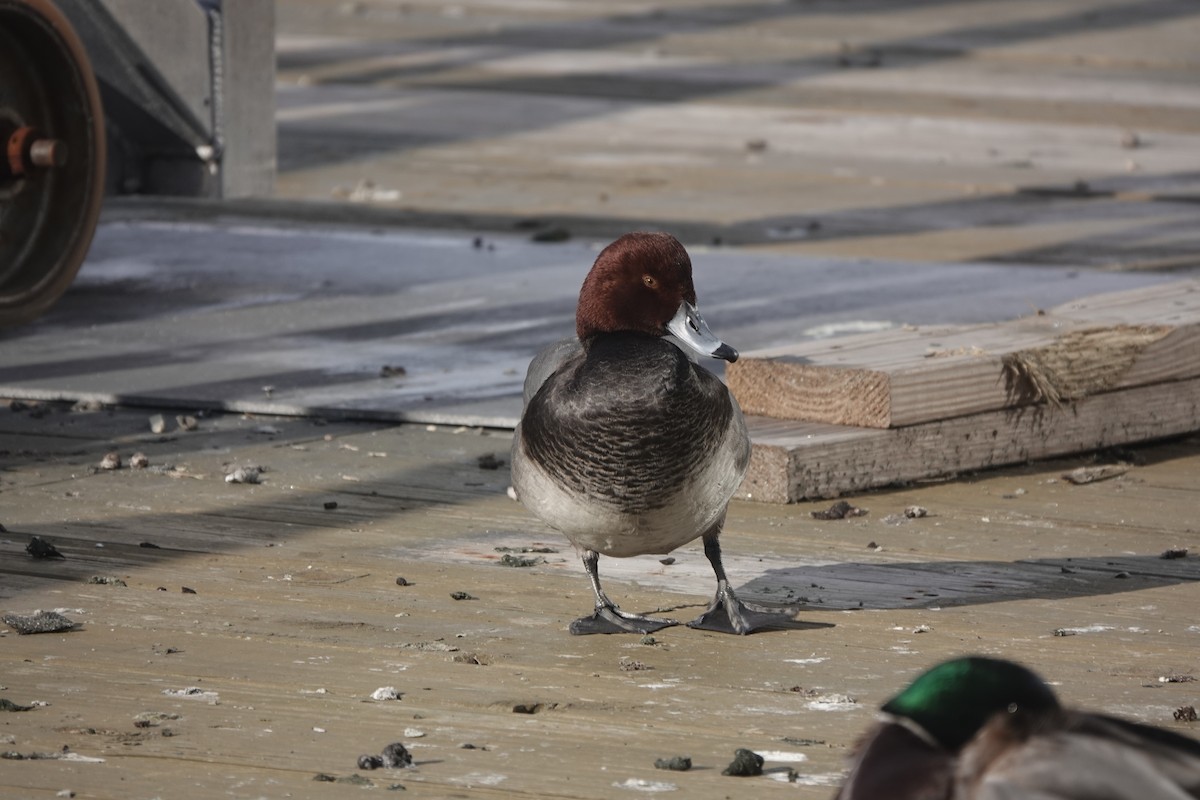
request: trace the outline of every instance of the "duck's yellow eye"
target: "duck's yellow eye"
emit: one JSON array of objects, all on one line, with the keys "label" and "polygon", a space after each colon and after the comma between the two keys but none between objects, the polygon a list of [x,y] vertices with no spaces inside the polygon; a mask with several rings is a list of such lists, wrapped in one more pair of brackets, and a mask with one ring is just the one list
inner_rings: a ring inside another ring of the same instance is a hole
[{"label": "duck's yellow eye", "polygon": [[643,283],[649,288],[654,289],[658,287],[658,280],[653,276],[649,274],[645,274],[643,277]]}]

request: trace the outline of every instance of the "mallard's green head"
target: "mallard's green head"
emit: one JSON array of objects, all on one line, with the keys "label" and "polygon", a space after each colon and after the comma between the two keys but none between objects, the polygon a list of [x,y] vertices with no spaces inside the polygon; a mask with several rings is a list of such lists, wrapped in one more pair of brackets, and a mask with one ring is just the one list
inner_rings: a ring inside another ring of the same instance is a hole
[{"label": "mallard's green head", "polygon": [[1035,673],[1013,662],[978,656],[971,656],[947,661],[925,672],[906,689],[883,706],[883,712],[913,720],[949,752],[956,752],[972,738],[994,714],[999,712],[1046,711],[1058,708],[1058,702],[1053,692]]}]

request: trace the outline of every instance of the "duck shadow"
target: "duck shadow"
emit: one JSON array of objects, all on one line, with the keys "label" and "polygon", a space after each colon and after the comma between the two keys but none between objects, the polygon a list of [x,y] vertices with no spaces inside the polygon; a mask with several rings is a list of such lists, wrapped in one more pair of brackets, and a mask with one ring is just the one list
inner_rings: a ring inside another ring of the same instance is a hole
[{"label": "duck shadow", "polygon": [[843,563],[824,565],[806,565],[771,569],[737,588],[739,595],[757,602],[785,605],[802,610],[911,609],[970,605],[1021,599],[1060,599],[1111,594],[1200,581],[1200,559],[1193,557],[1172,558],[1146,555],[1116,555],[1108,556],[1043,558],[1007,562],[993,561],[898,563]]}]

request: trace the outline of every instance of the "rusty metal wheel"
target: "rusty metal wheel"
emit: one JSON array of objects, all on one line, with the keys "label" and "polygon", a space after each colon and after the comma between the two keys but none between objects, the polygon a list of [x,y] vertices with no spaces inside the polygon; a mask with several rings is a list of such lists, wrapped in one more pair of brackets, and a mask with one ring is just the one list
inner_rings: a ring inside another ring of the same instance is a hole
[{"label": "rusty metal wheel", "polygon": [[68,22],[49,0],[0,0],[0,326],[28,322],[49,308],[71,284],[90,247],[103,199],[105,156],[103,115],[97,85],[85,50]]}]

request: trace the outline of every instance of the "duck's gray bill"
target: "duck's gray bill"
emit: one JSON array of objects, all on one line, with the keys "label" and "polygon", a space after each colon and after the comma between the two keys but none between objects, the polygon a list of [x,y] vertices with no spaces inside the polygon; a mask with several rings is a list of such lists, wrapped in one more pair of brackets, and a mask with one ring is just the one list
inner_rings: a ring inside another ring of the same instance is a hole
[{"label": "duck's gray bill", "polygon": [[702,355],[733,362],[738,359],[738,351],[721,341],[712,333],[707,324],[694,306],[685,301],[680,306],[674,317],[667,324],[667,329],[679,340]]}]

